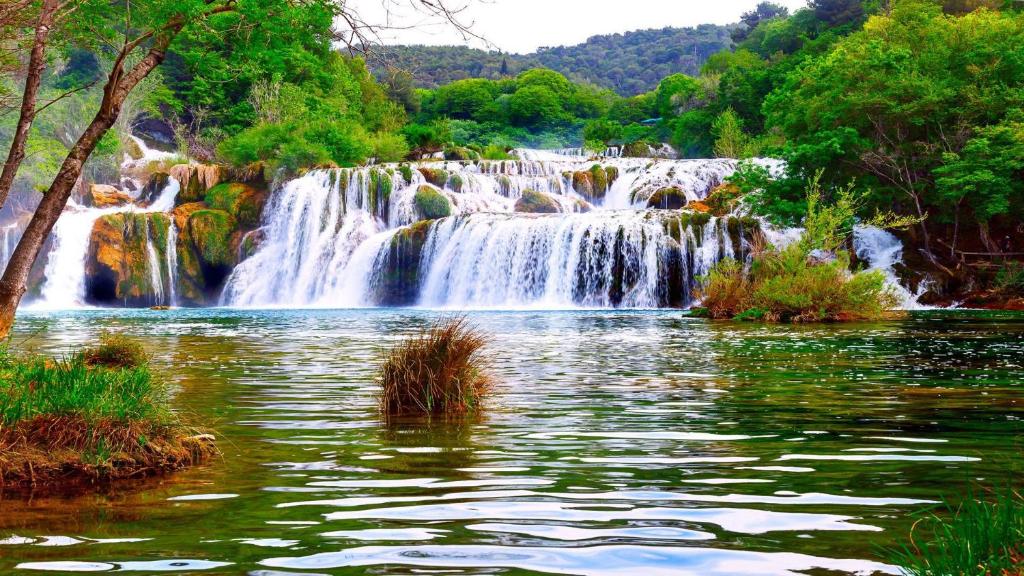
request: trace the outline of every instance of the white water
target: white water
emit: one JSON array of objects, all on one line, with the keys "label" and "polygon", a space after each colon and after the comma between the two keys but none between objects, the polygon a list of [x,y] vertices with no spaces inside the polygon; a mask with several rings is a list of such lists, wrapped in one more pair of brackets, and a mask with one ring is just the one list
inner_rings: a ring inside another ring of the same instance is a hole
[{"label": "white water", "polygon": [[72,200],[56,223],[51,233],[52,247],[48,255],[44,271],[45,279],[41,289],[40,298],[33,303],[33,307],[45,309],[63,309],[76,308],[85,305],[85,267],[90,238],[94,224],[100,217],[126,210],[121,207],[99,209],[82,207]]},{"label": "white water", "polygon": [[144,220],[144,233],[146,240],[147,262],[147,266],[150,276],[150,284],[156,304],[164,304],[164,283],[162,275],[160,259],[153,242],[151,229],[148,218]]},{"label": "white water", "polygon": [[[735,255],[723,222],[678,230],[678,243],[661,223],[667,212],[646,210],[646,199],[662,186],[678,186],[691,200],[701,199],[736,169],[736,160],[660,160],[625,158],[593,160],[564,153],[520,151],[523,160],[470,163],[434,162],[419,165],[447,172],[447,181],[437,190],[450,200],[453,217],[431,222],[419,262],[402,262],[401,267],[418,269],[415,301],[402,303],[442,307],[572,306],[645,308],[667,305],[673,269],[681,269],[686,300],[695,275],[706,272],[719,258]],[[380,291],[397,264],[390,261],[392,242],[398,230],[421,219],[413,197],[427,179],[415,169],[407,182],[398,170],[390,178],[380,169],[379,176],[390,179],[392,192],[386,206],[372,206],[369,169],[312,171],[275,191],[264,213],[263,241],[255,254],[237,266],[227,281],[219,303],[234,306],[304,306],[341,307],[389,304],[391,298]],[[595,163],[616,168],[619,174],[604,196],[589,200],[574,190],[572,172],[589,170]],[[562,214],[544,216],[513,213],[514,205],[527,188],[545,193],[555,200]],[[782,165],[771,160],[757,161],[775,171]]]},{"label": "white water", "polygon": [[173,217],[171,216],[168,230],[165,251],[166,265],[168,272],[168,297],[166,304],[170,306],[178,306],[177,289],[178,276],[177,273],[177,252],[176,247],[177,243],[178,231]]},{"label": "white water", "polygon": [[15,223],[0,227],[0,272],[4,269],[13,253],[21,234],[20,228],[16,222]]},{"label": "white water", "polygon": [[895,271],[894,267],[902,262],[903,244],[896,236],[889,232],[875,227],[865,226],[856,226],[853,233],[854,252],[859,259],[867,262],[869,270],[879,270],[884,274],[889,284],[896,293],[900,299],[902,309],[919,309],[924,307],[917,303],[920,293],[916,294],[901,285]]}]

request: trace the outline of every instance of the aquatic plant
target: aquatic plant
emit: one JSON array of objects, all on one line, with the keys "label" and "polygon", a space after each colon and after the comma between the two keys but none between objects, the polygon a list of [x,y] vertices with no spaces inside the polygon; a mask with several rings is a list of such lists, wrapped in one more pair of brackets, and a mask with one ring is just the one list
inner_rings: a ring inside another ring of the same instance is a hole
[{"label": "aquatic plant", "polygon": [[105,331],[100,334],[98,345],[85,349],[82,354],[85,364],[89,366],[102,366],[110,368],[144,368],[148,363],[148,356],[140,343],[126,336]]},{"label": "aquatic plant", "polygon": [[1012,489],[1005,488],[995,492],[990,500],[980,499],[970,492],[958,505],[948,501],[938,510],[921,513],[915,524],[908,543],[885,551],[890,562],[900,566],[904,574],[911,576],[940,576],[953,575],[976,576],[1014,576],[1024,573],[1024,498]]},{"label": "aquatic plant", "polygon": [[379,408],[384,417],[408,416],[451,415],[464,414],[478,410],[493,380],[486,369],[487,359],[483,352],[490,339],[474,328],[463,318],[443,318],[419,333],[406,339],[386,353],[378,373],[378,381],[380,385]]},{"label": "aquatic plant", "polygon": [[213,437],[182,425],[167,405],[167,389],[150,371],[140,347],[123,337],[107,336],[99,347],[54,359],[35,355],[15,356],[5,346],[0,349],[0,380],[4,389],[0,397],[0,479],[0,489],[33,486],[65,487],[102,480],[153,475],[197,463],[216,453]]}]

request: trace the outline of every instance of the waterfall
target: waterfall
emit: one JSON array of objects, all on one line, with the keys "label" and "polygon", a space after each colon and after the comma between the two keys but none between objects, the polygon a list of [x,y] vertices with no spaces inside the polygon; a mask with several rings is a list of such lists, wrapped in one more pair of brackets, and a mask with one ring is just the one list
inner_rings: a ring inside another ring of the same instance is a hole
[{"label": "waterfall", "polygon": [[178,193],[180,192],[181,185],[177,179],[173,178],[169,178],[165,186],[159,195],[145,210],[149,212],[168,212],[173,211]]},{"label": "waterfall", "polygon": [[17,223],[4,226],[0,229],[0,270],[4,269],[11,257],[19,239],[21,231]]},{"label": "waterfall", "polygon": [[93,226],[100,217],[123,210],[123,208],[84,208],[70,200],[68,207],[57,221],[51,233],[52,247],[48,255],[44,271],[45,280],[41,288],[40,298],[34,303],[36,307],[48,309],[64,309],[80,307],[85,304],[85,265]]},{"label": "waterfall", "polygon": [[178,306],[177,289],[178,276],[177,273],[177,243],[178,231],[173,217],[170,217],[167,235],[165,251],[166,267],[168,272],[167,287],[168,296],[167,305],[172,306]]},{"label": "waterfall", "polygon": [[431,228],[420,263],[427,276],[421,294],[420,304],[428,306],[486,307],[490,306],[597,307],[621,306],[643,308],[660,306],[665,266],[661,257],[666,247],[668,237],[662,226],[642,213],[574,214],[561,217],[518,218],[504,215],[483,214],[441,221]]},{"label": "waterfall", "polygon": [[164,285],[160,259],[153,241],[151,228],[149,218],[143,219],[144,225],[143,233],[146,240],[147,266],[150,277],[150,284],[154,297],[154,304],[160,305],[165,303],[164,298]]},{"label": "waterfall", "polygon": [[[345,307],[366,305],[608,307],[644,308],[688,304],[695,277],[724,257],[738,256],[746,242],[731,235],[724,219],[691,218],[678,212],[646,209],[647,198],[661,187],[677,186],[691,200],[701,199],[737,169],[737,160],[657,160],[637,158],[603,158],[597,161],[561,152],[519,151],[519,160],[464,162],[423,162],[404,167],[314,170],[275,189],[264,211],[259,249],[232,270],[219,303],[230,306],[298,306]],[[415,194],[426,186],[448,200],[451,217],[422,223]],[[526,190],[542,192],[556,204],[559,214],[520,214],[513,209]],[[757,160],[774,171],[782,168],[776,160]]]},{"label": "waterfall", "polygon": [[924,307],[916,302],[921,295],[911,292],[900,283],[895,270],[895,266],[902,263],[903,244],[896,236],[885,230],[870,226],[855,226],[853,236],[854,252],[858,258],[868,264],[868,270],[878,270],[884,274],[890,287],[895,291],[900,300],[902,308],[910,310]]}]

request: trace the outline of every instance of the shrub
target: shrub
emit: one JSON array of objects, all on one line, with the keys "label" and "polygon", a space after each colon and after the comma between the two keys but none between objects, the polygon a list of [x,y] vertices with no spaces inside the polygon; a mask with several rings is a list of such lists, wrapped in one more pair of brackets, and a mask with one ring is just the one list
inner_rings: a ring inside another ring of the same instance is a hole
[{"label": "shrub", "polygon": [[148,363],[148,356],[140,343],[126,336],[104,331],[99,335],[99,344],[83,351],[82,356],[86,365],[93,366],[101,366],[109,368],[136,368],[145,367]]},{"label": "shrub", "polygon": [[422,415],[457,415],[478,410],[492,380],[485,368],[486,360],[482,350],[489,342],[488,337],[470,326],[464,318],[441,319],[420,333],[405,340],[385,354],[378,376],[380,386],[379,407],[384,417]]},{"label": "shrub", "polygon": [[[1007,488],[998,492],[992,501],[979,500],[969,493],[958,506],[948,502],[937,512],[926,512],[920,516],[910,537],[910,544],[887,550],[889,561],[902,567],[904,573],[911,576],[962,575],[978,575],[1007,576],[1019,574],[1024,566],[1024,500],[1013,490]],[[917,537],[918,528],[925,534]]]},{"label": "shrub", "polygon": [[1014,294],[1024,292],[1024,263],[1017,261],[1007,261],[996,272],[993,283],[996,290],[1001,292]]}]

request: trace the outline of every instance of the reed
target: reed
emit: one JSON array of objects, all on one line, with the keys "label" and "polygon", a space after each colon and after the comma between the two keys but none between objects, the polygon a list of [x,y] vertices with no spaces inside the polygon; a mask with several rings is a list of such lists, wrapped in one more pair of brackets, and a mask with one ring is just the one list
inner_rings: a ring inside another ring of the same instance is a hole
[{"label": "reed", "polygon": [[1024,573],[1024,502],[1019,493],[1005,487],[984,500],[970,493],[958,504],[947,501],[939,510],[923,513],[914,525],[908,543],[885,551],[890,562],[901,567],[905,575],[912,576],[1017,576]]},{"label": "reed", "polygon": [[487,359],[483,352],[489,341],[488,337],[468,324],[465,318],[442,318],[418,334],[408,338],[386,352],[378,374],[380,387],[379,402],[380,411],[386,417],[440,415],[460,415],[478,410],[493,380],[486,369]]}]

